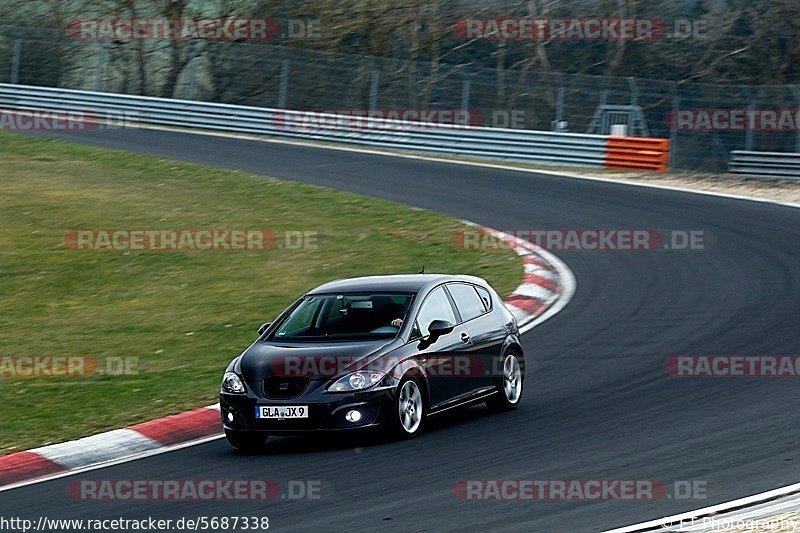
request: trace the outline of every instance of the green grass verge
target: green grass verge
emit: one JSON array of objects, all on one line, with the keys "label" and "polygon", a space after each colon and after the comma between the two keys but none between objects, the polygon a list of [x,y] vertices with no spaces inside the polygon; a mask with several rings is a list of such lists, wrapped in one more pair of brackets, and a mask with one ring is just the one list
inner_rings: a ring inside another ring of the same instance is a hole
[{"label": "green grass verge", "polygon": [[[102,362],[113,357],[138,357],[138,375],[119,376],[101,372],[79,377],[0,377],[0,454],[80,437],[216,402],[219,379],[226,364],[254,339],[258,325],[271,319],[305,290],[331,279],[361,275],[416,272],[423,263],[427,271],[482,275],[504,295],[512,291],[522,277],[522,264],[513,252],[459,250],[450,245],[451,234],[463,226],[452,218],[362,196],[238,172],[0,132],[0,356],[53,355],[85,355]],[[64,233],[73,228],[182,229],[212,228],[317,231],[317,249],[254,251],[109,252],[72,250],[64,244]]]}]

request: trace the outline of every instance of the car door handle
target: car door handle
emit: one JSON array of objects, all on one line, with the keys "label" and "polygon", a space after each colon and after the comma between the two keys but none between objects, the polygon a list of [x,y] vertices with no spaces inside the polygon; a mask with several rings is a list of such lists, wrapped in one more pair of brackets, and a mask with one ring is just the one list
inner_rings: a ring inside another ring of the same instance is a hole
[{"label": "car door handle", "polygon": [[462,333],[461,336],[461,340],[465,343],[469,343],[470,339],[470,336],[466,333]]}]

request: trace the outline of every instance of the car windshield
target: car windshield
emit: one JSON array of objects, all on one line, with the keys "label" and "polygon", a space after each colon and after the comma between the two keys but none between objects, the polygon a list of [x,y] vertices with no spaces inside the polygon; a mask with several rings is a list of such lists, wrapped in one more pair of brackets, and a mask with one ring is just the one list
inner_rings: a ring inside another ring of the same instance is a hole
[{"label": "car windshield", "polygon": [[303,299],[282,322],[270,339],[277,340],[314,341],[347,340],[367,340],[379,338],[393,338],[398,334],[415,295],[407,293],[348,293],[341,294],[310,295]]}]

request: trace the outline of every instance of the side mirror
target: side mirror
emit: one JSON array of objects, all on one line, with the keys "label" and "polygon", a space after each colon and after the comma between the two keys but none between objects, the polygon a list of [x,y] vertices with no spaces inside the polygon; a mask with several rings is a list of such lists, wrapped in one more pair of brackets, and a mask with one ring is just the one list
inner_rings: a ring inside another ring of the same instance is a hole
[{"label": "side mirror", "polygon": [[427,342],[428,345],[435,343],[438,338],[444,335],[451,333],[455,327],[454,324],[448,321],[438,319],[432,321],[428,327],[429,335]]},{"label": "side mirror", "polygon": [[271,323],[265,323],[261,325],[258,330],[259,336],[263,335],[266,330],[271,326]]}]

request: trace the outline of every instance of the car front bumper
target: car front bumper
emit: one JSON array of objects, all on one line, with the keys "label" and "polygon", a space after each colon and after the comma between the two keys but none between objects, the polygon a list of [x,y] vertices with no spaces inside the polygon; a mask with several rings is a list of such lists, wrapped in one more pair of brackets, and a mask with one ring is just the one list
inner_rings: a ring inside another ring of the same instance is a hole
[{"label": "car front bumper", "polygon": [[[287,399],[270,399],[255,393],[248,387],[247,394],[238,394],[220,393],[220,410],[223,427],[227,430],[238,432],[263,432],[268,434],[281,435],[300,434],[317,431],[364,430],[382,427],[391,416],[394,404],[395,388],[388,388],[358,392],[336,393],[327,393],[319,385],[295,398]],[[301,406],[308,406],[309,417],[301,419],[256,419],[256,409],[260,406]],[[348,422],[345,415],[352,410],[358,410],[362,417],[356,422]]]}]

